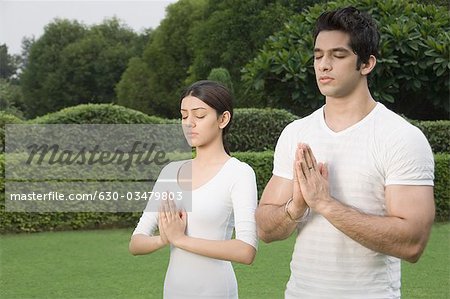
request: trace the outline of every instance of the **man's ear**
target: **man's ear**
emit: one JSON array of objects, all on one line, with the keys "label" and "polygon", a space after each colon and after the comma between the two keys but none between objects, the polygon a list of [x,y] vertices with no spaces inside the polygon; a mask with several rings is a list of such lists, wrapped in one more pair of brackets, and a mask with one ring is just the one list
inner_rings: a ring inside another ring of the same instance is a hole
[{"label": "man's ear", "polygon": [[230,121],[231,119],[231,115],[229,111],[226,111],[222,113],[222,114],[219,118],[219,128],[222,129],[226,127]]},{"label": "man's ear", "polygon": [[362,75],[368,75],[373,70],[376,65],[377,61],[375,56],[374,55],[370,55],[370,56],[367,63],[365,63],[361,64],[361,66],[360,70]]}]

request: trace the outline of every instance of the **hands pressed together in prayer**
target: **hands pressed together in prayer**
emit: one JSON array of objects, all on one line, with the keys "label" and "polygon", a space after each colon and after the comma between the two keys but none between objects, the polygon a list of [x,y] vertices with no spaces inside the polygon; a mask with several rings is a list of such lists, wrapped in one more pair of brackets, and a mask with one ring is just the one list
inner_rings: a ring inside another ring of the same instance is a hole
[{"label": "hands pressed together in prayer", "polygon": [[178,209],[173,200],[168,199],[161,202],[159,213],[159,223],[158,223],[160,234],[161,239],[166,246],[169,243],[175,246],[179,240],[186,236],[185,233],[187,222],[187,215],[186,211]]},{"label": "hands pressed together in prayer", "polygon": [[297,206],[301,206],[302,199],[309,208],[315,211],[320,211],[331,198],[329,192],[328,175],[328,171],[326,163],[317,162],[311,149],[307,144],[300,143],[297,147],[295,160],[294,162],[293,203]]}]

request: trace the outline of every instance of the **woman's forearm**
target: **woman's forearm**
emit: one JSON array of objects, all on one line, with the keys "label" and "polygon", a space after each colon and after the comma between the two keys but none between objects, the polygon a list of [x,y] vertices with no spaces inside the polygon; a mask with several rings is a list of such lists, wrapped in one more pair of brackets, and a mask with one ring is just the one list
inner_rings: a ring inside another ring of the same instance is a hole
[{"label": "woman's forearm", "polygon": [[231,261],[249,265],[252,263],[256,254],[256,249],[252,246],[240,240],[235,239],[229,240],[208,240],[199,238],[195,238],[187,236],[183,236],[173,242],[174,246],[184,250],[204,256],[217,259]]},{"label": "woman's forearm", "polygon": [[149,236],[141,234],[137,234],[132,236],[129,245],[129,250],[131,254],[136,255],[142,255],[151,253],[161,248],[165,247],[168,244],[164,242],[160,236]]}]

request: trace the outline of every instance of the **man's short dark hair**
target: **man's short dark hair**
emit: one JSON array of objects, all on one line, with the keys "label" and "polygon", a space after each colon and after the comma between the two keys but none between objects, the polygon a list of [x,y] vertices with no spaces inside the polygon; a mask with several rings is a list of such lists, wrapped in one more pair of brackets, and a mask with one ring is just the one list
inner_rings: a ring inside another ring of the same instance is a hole
[{"label": "man's short dark hair", "polygon": [[360,11],[354,7],[350,6],[333,11],[324,13],[320,15],[316,22],[314,37],[314,44],[320,31],[326,31],[337,30],[345,32],[350,35],[350,46],[354,53],[358,56],[357,67],[358,71],[362,63],[367,63],[371,55],[378,56],[378,46],[380,38],[380,34],[374,21],[368,14]]}]

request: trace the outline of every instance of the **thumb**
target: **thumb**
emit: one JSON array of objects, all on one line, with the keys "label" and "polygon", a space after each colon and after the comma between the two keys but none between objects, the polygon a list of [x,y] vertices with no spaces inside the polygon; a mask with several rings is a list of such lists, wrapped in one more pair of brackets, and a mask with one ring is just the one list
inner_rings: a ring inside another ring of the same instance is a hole
[{"label": "thumb", "polygon": [[296,159],[293,164],[293,181],[296,182],[298,181],[297,173],[296,169],[296,165],[297,161]]}]

